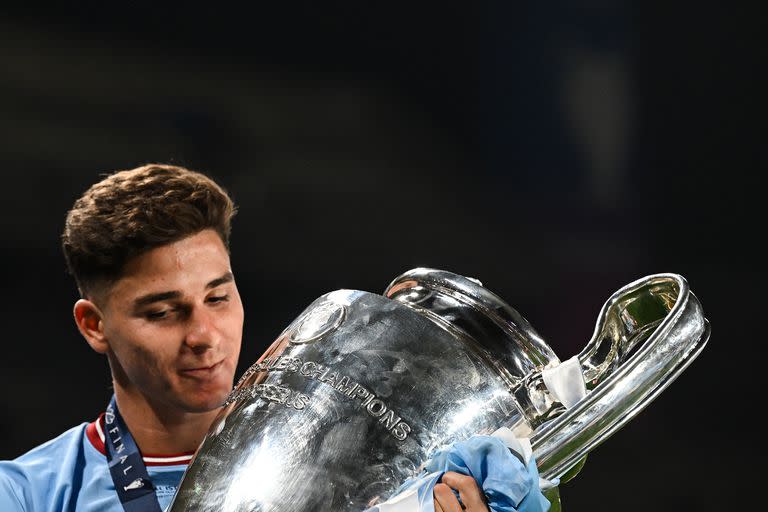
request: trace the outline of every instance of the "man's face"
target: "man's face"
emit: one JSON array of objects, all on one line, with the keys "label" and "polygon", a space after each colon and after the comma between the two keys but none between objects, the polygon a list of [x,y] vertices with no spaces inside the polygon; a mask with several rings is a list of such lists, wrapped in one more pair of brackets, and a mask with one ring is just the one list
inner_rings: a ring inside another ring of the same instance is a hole
[{"label": "man's face", "polygon": [[185,412],[205,412],[219,407],[231,390],[240,348],[244,316],[242,303],[232,273],[228,254],[219,236],[212,230],[205,230],[182,240],[154,249],[131,260],[126,266],[124,275],[113,285],[102,309],[104,334],[109,346],[111,363],[116,384],[131,394],[140,393],[151,403]]}]

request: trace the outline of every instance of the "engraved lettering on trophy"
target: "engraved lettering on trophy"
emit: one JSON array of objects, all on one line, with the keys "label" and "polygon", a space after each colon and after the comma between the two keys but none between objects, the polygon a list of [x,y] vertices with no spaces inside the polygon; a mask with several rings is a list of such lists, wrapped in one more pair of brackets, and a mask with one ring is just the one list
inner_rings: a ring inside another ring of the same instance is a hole
[{"label": "engraved lettering on trophy", "polygon": [[275,386],[274,394],[277,396],[274,400],[282,404],[285,404],[292,392],[289,388],[283,387]]},{"label": "engraved lettering on trophy", "polygon": [[301,360],[297,358],[291,357],[287,357],[288,363],[285,369],[285,371],[289,372],[294,373],[298,371],[301,365]]},{"label": "engraved lettering on trophy", "polygon": [[342,376],[338,381],[334,387],[339,391],[346,395],[351,397],[351,394],[357,386],[357,383],[352,381],[346,376]]},{"label": "engraved lettering on trophy", "polygon": [[410,425],[401,421],[401,417],[388,407],[384,401],[376,397],[376,395],[348,377],[337,372],[332,372],[331,368],[323,369],[318,365],[309,365],[309,361],[302,366],[302,375],[318,380],[332,387],[344,395],[360,401],[360,405],[365,408],[366,412],[374,418],[379,418],[379,422],[397,439],[401,441],[405,440],[411,431]]},{"label": "engraved lettering on trophy", "polygon": [[379,418],[379,423],[382,423],[387,430],[391,430],[396,424],[400,422],[401,418],[393,413],[395,412],[390,409],[384,414]]},{"label": "engraved lettering on trophy", "polygon": [[310,377],[311,373],[312,375],[313,368],[316,368],[317,364],[312,361],[308,361],[303,364],[300,369],[300,374],[306,377]]},{"label": "engraved lettering on trophy", "polygon": [[243,400],[249,398],[255,397],[256,393],[254,387],[245,387],[240,389],[236,392],[232,398],[232,401],[236,401]]},{"label": "engraved lettering on trophy", "polygon": [[289,405],[297,410],[303,410],[309,402],[309,398],[308,396],[298,392],[296,392],[294,396]]},{"label": "engraved lettering on trophy", "polygon": [[222,405],[222,406],[226,406],[236,401],[237,400],[241,390],[237,389],[234,389],[227,398]]},{"label": "engraved lettering on trophy", "polygon": [[411,427],[406,423],[400,422],[390,431],[393,436],[400,441],[404,441],[408,435],[411,431]]},{"label": "engraved lettering on trophy", "polygon": [[271,368],[270,369],[275,371],[284,370],[286,367],[288,362],[286,357],[282,356],[280,358],[279,356],[275,362],[275,365]]},{"label": "engraved lettering on trophy", "polygon": [[372,394],[362,386],[358,385],[355,391],[354,392],[353,398],[357,398],[364,399],[370,396]]},{"label": "engraved lettering on trophy", "polygon": [[313,361],[303,361],[299,358],[283,355],[271,358],[267,358],[249,368],[241,378],[236,387],[224,403],[225,406],[237,401],[259,397],[300,410],[304,409],[311,401],[307,395],[292,391],[286,387],[273,384],[259,384],[248,386],[241,386],[247,378],[257,372],[284,371],[290,373],[298,373],[304,377],[318,381],[331,387],[341,394],[358,401],[368,414],[375,418],[398,440],[405,440],[411,431],[411,427],[406,423],[381,399],[354,380],[330,367],[323,366]]},{"label": "engraved lettering on trophy", "polygon": [[258,362],[247,369],[238,381],[234,388],[238,388],[242,384],[252,375],[257,372],[262,371],[262,363]]},{"label": "engraved lettering on trophy", "polygon": [[283,355],[271,361],[256,368],[256,371],[284,371],[294,373],[298,371],[302,363],[300,359]]},{"label": "engraved lettering on trophy", "polygon": [[387,409],[387,407],[381,399],[375,399],[368,404],[366,408],[367,410],[372,416],[377,417],[382,416]]},{"label": "engraved lettering on trophy", "polygon": [[328,370],[326,368],[312,361],[308,361],[302,365],[300,373],[306,377],[316,379],[322,374]]},{"label": "engraved lettering on trophy", "polygon": [[327,384],[333,387],[335,387],[337,377],[338,377],[337,373],[335,372],[329,374],[327,370],[319,380],[322,382]]},{"label": "engraved lettering on trophy", "polygon": [[235,387],[237,387],[241,384],[249,377],[255,373],[256,373],[255,365],[253,365],[242,375]]},{"label": "engraved lettering on trophy", "polygon": [[260,397],[273,402],[279,403],[298,410],[304,409],[310,400],[309,396],[286,387],[272,384],[256,384],[258,385],[248,386],[235,390],[222,405],[226,406],[232,403],[246,399]]},{"label": "engraved lettering on trophy", "polygon": [[259,384],[256,388],[257,392],[261,397],[272,401],[274,397],[273,391],[275,386],[269,385]]}]

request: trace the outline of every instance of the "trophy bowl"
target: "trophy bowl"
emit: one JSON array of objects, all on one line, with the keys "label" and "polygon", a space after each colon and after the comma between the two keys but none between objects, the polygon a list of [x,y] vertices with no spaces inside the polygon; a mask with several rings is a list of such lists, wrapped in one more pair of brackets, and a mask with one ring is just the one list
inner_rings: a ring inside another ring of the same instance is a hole
[{"label": "trophy bowl", "polygon": [[517,437],[530,437],[541,476],[550,479],[563,476],[587,454],[633,417],[679,375],[701,351],[709,337],[709,324],[684,278],[673,273],[647,276],[618,290],[608,299],[598,317],[595,333],[576,359],[586,394],[567,408],[547,385],[546,373],[561,364],[554,352],[519,313],[474,279],[435,269],[417,268],[398,276],[381,295],[355,290],[338,290],[319,297],[284,330],[264,354],[241,377],[190,464],[169,511],[360,512],[389,498],[405,480],[415,475],[437,449],[475,434],[488,434],[507,426]]}]

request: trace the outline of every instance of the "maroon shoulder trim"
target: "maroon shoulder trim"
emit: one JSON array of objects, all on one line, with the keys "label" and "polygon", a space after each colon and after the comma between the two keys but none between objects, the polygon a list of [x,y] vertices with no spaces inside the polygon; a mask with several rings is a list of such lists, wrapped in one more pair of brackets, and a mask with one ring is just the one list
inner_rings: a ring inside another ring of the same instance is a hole
[{"label": "maroon shoulder trim", "polygon": [[[142,454],[142,458],[147,466],[160,466],[185,465],[189,463],[195,452],[188,452],[173,454]],[[85,433],[88,439],[95,449],[99,451],[101,454],[106,456],[106,451],[104,441],[104,413],[101,413],[97,419],[87,425]]]}]

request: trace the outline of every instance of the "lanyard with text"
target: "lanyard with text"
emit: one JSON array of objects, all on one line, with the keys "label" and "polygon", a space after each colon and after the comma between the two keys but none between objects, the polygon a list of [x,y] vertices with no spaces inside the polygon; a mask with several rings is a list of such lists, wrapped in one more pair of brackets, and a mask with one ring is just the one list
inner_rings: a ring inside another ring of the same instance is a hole
[{"label": "lanyard with text", "polygon": [[105,443],[107,460],[109,468],[120,502],[126,512],[162,512],[141,455],[117,408],[115,397],[113,396],[106,411],[105,418]]}]

